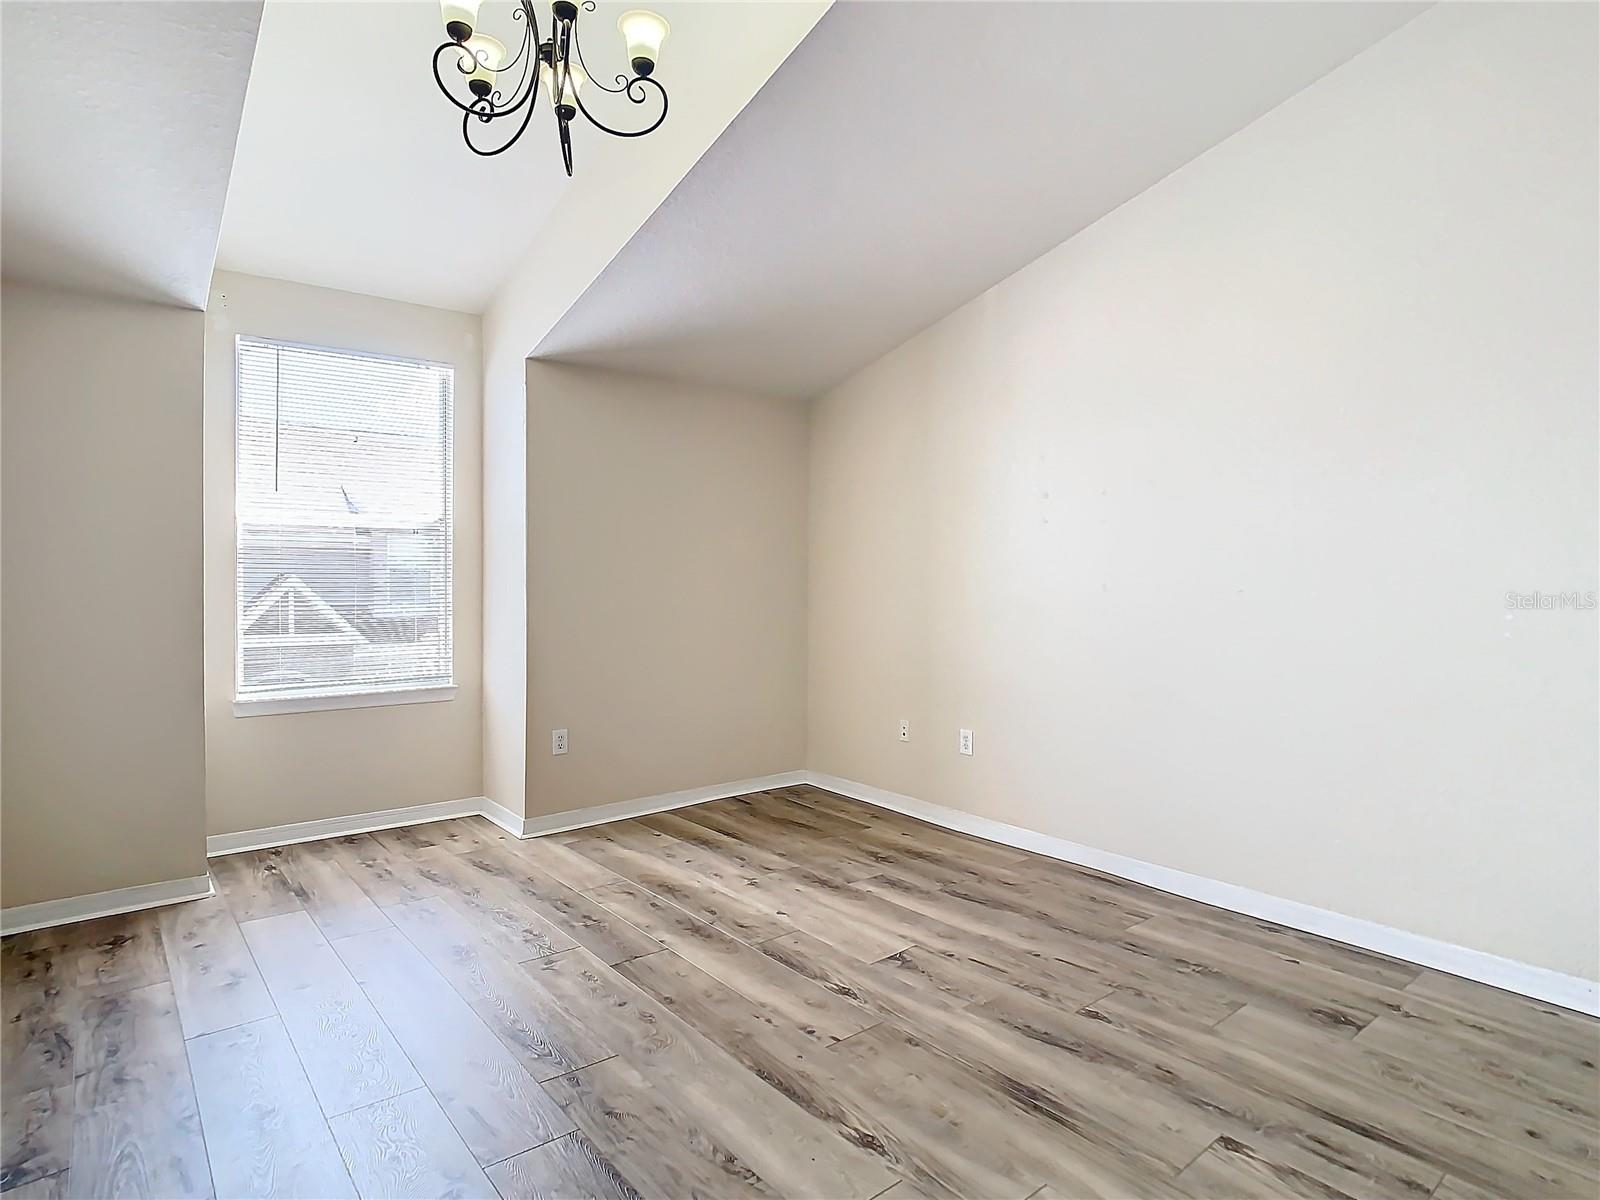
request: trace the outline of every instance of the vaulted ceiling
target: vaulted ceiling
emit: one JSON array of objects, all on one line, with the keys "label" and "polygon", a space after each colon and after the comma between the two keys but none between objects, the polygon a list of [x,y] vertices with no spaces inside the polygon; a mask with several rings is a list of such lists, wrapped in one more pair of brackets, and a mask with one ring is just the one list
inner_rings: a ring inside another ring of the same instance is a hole
[{"label": "vaulted ceiling", "polygon": [[[669,0],[659,6],[674,26],[659,69],[674,98],[667,125],[639,143],[576,129],[577,178],[562,174],[552,131],[535,123],[523,143],[499,158],[476,158],[461,144],[459,118],[435,90],[428,61],[440,38],[438,6],[409,0],[239,0],[60,3],[13,0],[0,6],[4,29],[4,274],[190,307],[203,307],[213,266],[493,316],[536,355],[788,394],[812,394],[845,376],[1196,156],[1406,21],[1425,5],[1380,2],[1048,3],[828,0],[756,3]],[[616,19],[626,0],[606,0],[581,16],[591,65],[622,58]],[[484,27],[508,26],[510,3],[485,0]]]},{"label": "vaulted ceiling", "polygon": [[911,3],[837,3],[538,347],[535,355],[770,392],[808,396],[838,381],[1167,175],[1407,21],[1427,5],[1392,3]]},{"label": "vaulted ceiling", "polygon": [[[194,308],[204,307],[214,266],[475,313],[510,285],[537,289],[544,308],[520,338],[530,350],[825,11],[829,1],[667,0],[657,6],[673,24],[658,74],[671,90],[673,108],[663,129],[641,142],[614,139],[582,126],[575,131],[577,177],[563,174],[549,111],[538,112],[525,140],[502,157],[477,158],[462,144],[459,114],[436,91],[429,64],[443,34],[438,5],[428,0],[56,0],[10,0],[0,5],[4,58],[3,266],[5,277]],[[603,0],[580,17],[591,67],[622,69],[621,0]],[[484,29],[514,37],[513,0],[484,0]],[[639,116],[625,100],[594,96],[596,112],[623,127]],[[559,279],[546,266],[553,246],[567,266]]]},{"label": "vaulted ceiling", "polygon": [[122,297],[201,308],[209,285],[262,4],[246,0],[152,0],[136,3],[9,0],[0,6],[0,84],[6,116],[0,177],[0,261],[6,278],[46,283]]},{"label": "vaulted ceiling", "polygon": [[[222,268],[469,312],[483,312],[564,202],[598,207],[618,202],[611,181],[644,159],[641,143],[610,138],[578,122],[573,128],[576,176],[568,180],[561,165],[553,119],[544,105],[520,143],[501,156],[475,157],[461,141],[461,115],[439,94],[429,64],[443,33],[438,4],[406,0],[268,0],[250,84],[218,261]],[[672,24],[658,73],[672,95],[668,121],[648,139],[652,153],[693,131],[709,109],[725,104],[730,84],[755,71],[762,81],[804,34],[826,3],[761,4],[668,0],[654,5]],[[595,72],[626,69],[617,19],[630,3],[604,0],[578,17],[586,59]],[[514,47],[521,30],[508,0],[484,0],[480,27]],[[640,121],[627,100],[585,93],[594,108],[622,128]],[[720,114],[719,131],[737,109]]]}]

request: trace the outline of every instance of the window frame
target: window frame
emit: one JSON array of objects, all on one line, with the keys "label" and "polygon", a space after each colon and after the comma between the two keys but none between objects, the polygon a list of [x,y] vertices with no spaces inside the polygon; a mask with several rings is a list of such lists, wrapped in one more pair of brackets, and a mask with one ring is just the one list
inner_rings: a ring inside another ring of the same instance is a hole
[{"label": "window frame", "polygon": [[[391,354],[254,334],[236,333],[233,340],[234,390],[231,407],[233,466],[230,487],[232,562],[232,710],[235,718],[452,701],[457,694],[455,640],[455,468],[456,364],[431,358]],[[272,697],[240,695],[243,672],[243,644],[239,522],[241,351],[246,344],[400,363],[445,371],[449,379],[449,398],[444,407],[443,448],[447,601],[443,616],[450,653],[448,683],[385,688],[341,686],[338,690]]]}]

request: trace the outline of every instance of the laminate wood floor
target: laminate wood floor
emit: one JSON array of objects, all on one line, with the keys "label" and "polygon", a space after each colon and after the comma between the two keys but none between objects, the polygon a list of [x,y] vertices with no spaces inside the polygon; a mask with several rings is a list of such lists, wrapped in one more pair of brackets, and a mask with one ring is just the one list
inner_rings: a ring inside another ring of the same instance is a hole
[{"label": "laminate wood floor", "polygon": [[805,1197],[809,1198],[1396,1197],[1462,1199],[1600,1196],[1600,1024],[1568,1011],[965,836],[799,786],[523,842],[474,817],[216,859],[216,898],[11,937],[3,943],[3,1189],[18,1197]]}]

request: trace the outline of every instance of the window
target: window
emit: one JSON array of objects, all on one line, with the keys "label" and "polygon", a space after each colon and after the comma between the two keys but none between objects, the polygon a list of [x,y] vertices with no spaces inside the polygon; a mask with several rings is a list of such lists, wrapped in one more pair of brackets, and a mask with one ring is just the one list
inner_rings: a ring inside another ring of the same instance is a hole
[{"label": "window", "polygon": [[237,341],[236,505],[236,702],[241,713],[446,698],[452,678],[451,444],[453,371],[449,366],[241,337]]}]

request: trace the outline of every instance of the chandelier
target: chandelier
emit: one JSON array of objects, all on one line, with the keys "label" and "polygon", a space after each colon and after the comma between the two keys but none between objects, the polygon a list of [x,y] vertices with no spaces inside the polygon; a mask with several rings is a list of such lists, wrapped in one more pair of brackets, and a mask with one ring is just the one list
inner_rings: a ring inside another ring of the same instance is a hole
[{"label": "chandelier", "polygon": [[[631,74],[616,74],[614,87],[600,82],[586,69],[577,32],[579,5],[571,0],[553,0],[549,36],[542,39],[533,0],[518,0],[511,17],[523,24],[519,49],[509,56],[505,43],[476,29],[480,0],[440,0],[448,39],[433,52],[433,73],[440,90],[462,113],[462,134],[470,150],[481,156],[499,155],[516,143],[528,127],[541,86],[553,107],[566,175],[574,174],[570,126],[579,114],[600,131],[619,137],[639,137],[655,131],[665,119],[668,105],[666,89],[652,76],[669,26],[661,16],[641,9],[623,13],[617,24],[627,46]],[[615,129],[598,120],[585,104],[584,89],[622,96],[638,106],[659,98],[659,111],[649,123],[638,129]],[[447,78],[466,87],[464,96],[453,90]],[[507,137],[484,136],[494,129],[511,131]],[[583,11],[594,11],[594,0],[582,0]],[[515,71],[516,82],[508,89],[504,85]]]}]

